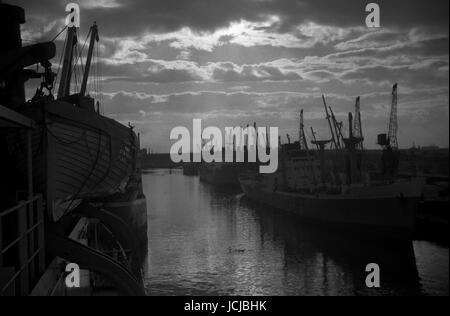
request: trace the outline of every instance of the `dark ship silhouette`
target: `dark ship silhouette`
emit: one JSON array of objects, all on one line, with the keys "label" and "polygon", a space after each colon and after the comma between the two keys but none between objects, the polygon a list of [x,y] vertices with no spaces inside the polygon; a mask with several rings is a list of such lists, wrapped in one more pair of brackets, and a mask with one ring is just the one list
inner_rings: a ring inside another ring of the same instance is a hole
[{"label": "dark ship silhouette", "polygon": [[[26,22],[24,9],[0,2],[0,36],[2,43],[0,50],[0,143],[2,151],[0,167],[0,295],[52,295],[67,294],[64,285],[64,262],[74,262],[84,269],[102,276],[120,292],[132,295],[144,295],[139,263],[142,256],[138,250],[141,227],[146,237],[146,204],[135,202],[146,198],[142,194],[138,155],[140,149],[139,138],[130,126],[125,126],[100,114],[99,103],[87,94],[91,64],[94,68],[95,43],[99,40],[97,24],[90,28],[90,42],[79,91],[74,92],[72,78],[76,72],[75,66],[80,59],[81,53],[77,50],[77,28],[67,26],[67,36],[64,48],[57,95],[53,94],[57,75],[52,70],[50,60],[56,56],[56,46],[52,41],[22,47],[20,25]],[[33,98],[26,102],[25,83],[30,79],[41,79],[41,83]],[[88,273],[83,282],[86,291],[91,291],[91,278]],[[99,238],[92,240],[92,233]]]},{"label": "dark ship silhouette", "polygon": [[350,112],[348,137],[344,137],[343,124],[337,121],[331,108],[327,106],[324,97],[324,104],[332,138],[331,140],[311,140],[316,149],[311,151],[306,140],[302,110],[300,117],[299,142],[282,145],[280,151],[280,160],[278,173],[270,175],[262,175],[253,173],[241,174],[240,179],[241,188],[249,198],[280,210],[289,212],[308,220],[330,223],[355,228],[361,232],[367,232],[395,239],[412,240],[416,214],[426,181],[421,178],[400,181],[396,178],[399,159],[396,136],[397,124],[396,112],[397,104],[397,84],[393,89],[392,111],[389,134],[383,134],[378,137],[380,145],[384,147],[380,174],[371,173],[363,168],[362,160],[364,155],[360,110],[360,98],[357,99],[354,116]]}]

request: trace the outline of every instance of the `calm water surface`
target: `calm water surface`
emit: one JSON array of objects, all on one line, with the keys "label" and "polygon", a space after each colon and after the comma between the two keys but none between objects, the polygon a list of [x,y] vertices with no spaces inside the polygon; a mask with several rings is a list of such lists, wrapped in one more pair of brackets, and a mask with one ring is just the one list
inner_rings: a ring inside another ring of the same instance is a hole
[{"label": "calm water surface", "polygon": [[[303,224],[296,219],[256,205],[250,202],[239,192],[223,192],[199,181],[197,177],[184,177],[180,171],[156,170],[143,175],[144,188],[148,201],[148,223],[149,253],[146,268],[146,288],[149,295],[449,295],[448,268],[449,254],[448,247],[424,241],[416,241],[410,245],[392,248],[382,244],[362,241],[355,237],[321,227]],[[381,269],[381,289],[369,289],[365,287],[366,265],[373,262],[379,264]]]}]

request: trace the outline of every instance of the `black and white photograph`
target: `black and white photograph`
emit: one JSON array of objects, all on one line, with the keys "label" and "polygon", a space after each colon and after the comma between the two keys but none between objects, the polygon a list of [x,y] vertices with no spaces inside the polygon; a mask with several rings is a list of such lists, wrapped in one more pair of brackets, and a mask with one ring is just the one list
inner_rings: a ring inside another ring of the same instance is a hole
[{"label": "black and white photograph", "polygon": [[15,296],[142,296],[154,304],[177,313],[274,313],[306,296],[449,296],[449,1],[443,0],[90,0],[0,0],[0,301]]}]

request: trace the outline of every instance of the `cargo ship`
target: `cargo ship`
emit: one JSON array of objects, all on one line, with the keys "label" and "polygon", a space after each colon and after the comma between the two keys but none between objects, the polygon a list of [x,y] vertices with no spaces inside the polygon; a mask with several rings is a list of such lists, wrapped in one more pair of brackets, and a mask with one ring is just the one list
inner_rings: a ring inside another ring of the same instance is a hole
[{"label": "cargo ship", "polygon": [[397,238],[405,239],[412,238],[415,220],[415,216],[421,197],[423,181],[419,180],[383,186],[352,189],[344,194],[330,194],[325,192],[309,193],[301,193],[277,190],[277,176],[241,175],[240,182],[243,191],[249,198],[279,210],[286,211],[309,220],[351,226],[361,231],[374,232]]},{"label": "cargo ship", "polygon": [[[402,240],[412,240],[416,214],[423,192],[425,180],[420,178],[399,181],[395,176],[399,157],[394,133],[379,136],[379,144],[384,146],[379,175],[370,174],[364,170],[363,164],[364,150],[358,97],[354,118],[350,112],[348,137],[343,136],[342,123],[337,122],[331,108],[327,107],[324,98],[324,103],[332,137],[328,140],[321,141],[314,139],[310,142],[316,146],[315,150],[309,149],[304,130],[303,110],[300,115],[300,123],[299,142],[281,145],[279,169],[275,174],[266,175],[254,173],[241,174],[239,178],[241,187],[248,198],[282,211],[292,213],[306,220],[353,228],[361,232],[373,233]],[[393,110],[396,111],[397,89],[395,84],[393,92]],[[391,126],[397,124],[391,120]],[[397,116],[391,115],[394,120]]]}]

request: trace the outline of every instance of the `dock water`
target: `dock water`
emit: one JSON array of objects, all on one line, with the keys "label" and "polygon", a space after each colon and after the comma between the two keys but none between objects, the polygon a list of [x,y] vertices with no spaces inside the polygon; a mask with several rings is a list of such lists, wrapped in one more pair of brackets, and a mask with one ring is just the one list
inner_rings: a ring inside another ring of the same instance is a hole
[{"label": "dock water", "polygon": [[[239,192],[225,190],[200,181],[198,177],[184,176],[180,170],[170,172],[166,169],[148,170],[143,177],[144,192],[148,192],[148,246],[150,254],[147,263],[145,283],[148,295],[448,295],[448,245],[416,237],[413,242],[400,246],[374,240],[362,240],[359,236],[331,230],[327,227],[305,223],[296,218],[253,203],[247,199]],[[382,272],[382,289],[368,289],[365,285],[365,266],[371,262],[379,263]],[[173,192],[177,192],[177,199],[172,198]]]}]

